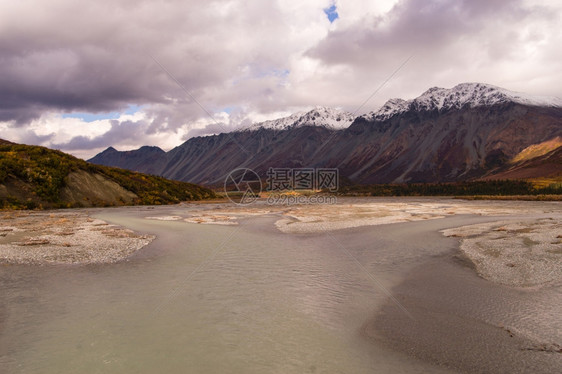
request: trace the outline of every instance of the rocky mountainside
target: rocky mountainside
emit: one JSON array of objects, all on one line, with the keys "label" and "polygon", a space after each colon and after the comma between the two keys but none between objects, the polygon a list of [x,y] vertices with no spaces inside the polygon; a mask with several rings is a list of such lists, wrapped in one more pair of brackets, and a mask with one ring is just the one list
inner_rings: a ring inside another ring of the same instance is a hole
[{"label": "rocky mountainside", "polygon": [[[341,175],[357,183],[441,182],[471,180],[498,172],[523,150],[532,145],[543,143],[562,135],[562,100],[555,98],[531,96],[480,83],[463,83],[450,89],[432,88],[413,100],[391,99],[377,111],[352,119],[351,114],[327,108],[317,108],[312,111],[254,125],[246,130],[212,136],[193,138],[165,154],[165,165],[157,173],[169,178],[212,185],[222,183],[229,172],[239,167],[249,167],[264,177],[268,167],[338,167]],[[110,149],[95,157],[92,162],[105,153],[104,160],[107,165],[126,167],[123,159],[141,159],[150,155],[142,148],[136,151],[120,152]],[[143,161],[136,164],[140,171],[146,171]],[[160,153],[159,160],[164,158]]]},{"label": "rocky mountainside", "polygon": [[189,183],[167,180],[163,178],[115,168],[91,164],[62,152],[42,147],[11,143],[0,139],[0,208],[51,208],[151,204],[166,204],[189,200],[198,200],[216,196],[211,190]]}]

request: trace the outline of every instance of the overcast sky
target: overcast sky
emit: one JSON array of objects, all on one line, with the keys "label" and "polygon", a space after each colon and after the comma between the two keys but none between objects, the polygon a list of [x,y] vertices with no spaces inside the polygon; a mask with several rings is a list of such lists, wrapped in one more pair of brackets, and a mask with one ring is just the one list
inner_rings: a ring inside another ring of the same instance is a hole
[{"label": "overcast sky", "polygon": [[412,99],[433,86],[449,88],[461,82],[482,82],[536,95],[562,96],[562,6],[560,1],[470,0],[331,1],[323,0],[166,1],[116,0],[79,1],[67,0],[0,0],[0,137],[17,142],[50,146],[87,159],[111,145],[120,150],[133,149],[143,145],[157,145],[167,150],[182,143],[188,138],[228,130],[318,106],[338,107],[353,112],[390,77],[388,81],[357,114],[373,111],[393,97]]}]

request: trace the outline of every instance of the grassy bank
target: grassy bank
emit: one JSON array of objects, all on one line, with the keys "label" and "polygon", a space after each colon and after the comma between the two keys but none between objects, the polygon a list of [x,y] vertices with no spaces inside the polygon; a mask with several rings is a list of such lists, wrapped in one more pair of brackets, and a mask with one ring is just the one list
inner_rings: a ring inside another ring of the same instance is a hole
[{"label": "grassy bank", "polygon": [[149,204],[153,205],[177,203],[183,201],[201,200],[216,197],[215,193],[209,189],[194,184],[170,180],[157,176],[144,174],[122,169],[95,165],[59,151],[37,146],[30,146],[1,141],[0,146],[0,208],[7,209],[64,208],[71,207]]}]

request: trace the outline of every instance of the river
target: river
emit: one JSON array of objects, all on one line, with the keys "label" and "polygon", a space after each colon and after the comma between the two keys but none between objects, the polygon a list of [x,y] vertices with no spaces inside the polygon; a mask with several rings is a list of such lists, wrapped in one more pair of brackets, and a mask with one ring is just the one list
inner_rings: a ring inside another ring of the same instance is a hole
[{"label": "river", "polygon": [[[146,220],[147,215],[182,214],[188,206],[153,208],[138,207],[92,210],[95,217],[142,232],[156,235],[157,239],[126,261],[108,265],[58,266],[0,265],[0,373],[359,373],[447,373],[459,371],[454,365],[437,365],[429,359],[417,357],[383,339],[376,339],[375,316],[382,310],[396,314],[390,323],[415,321],[420,306],[402,298],[407,292],[394,293],[393,289],[403,287],[413,275],[419,277],[419,268],[441,258],[450,265],[458,244],[455,239],[442,236],[438,230],[474,223],[492,221],[490,217],[461,215],[442,219],[356,228],[311,234],[285,234],[275,229],[276,213],[242,219],[237,226],[206,225],[174,221]],[[495,292],[511,292],[481,279],[469,268],[454,264],[459,274]],[[499,308],[498,315],[506,312]]]}]

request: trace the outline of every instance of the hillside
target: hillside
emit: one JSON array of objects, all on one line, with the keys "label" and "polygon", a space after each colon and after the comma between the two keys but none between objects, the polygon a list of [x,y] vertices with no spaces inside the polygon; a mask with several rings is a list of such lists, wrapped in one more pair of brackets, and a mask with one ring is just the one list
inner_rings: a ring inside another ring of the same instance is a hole
[{"label": "hillside", "polygon": [[550,141],[530,146],[521,152],[505,165],[492,171],[480,179],[485,180],[510,179],[523,179],[528,180],[539,186],[555,184],[562,185],[562,145],[555,147],[551,146],[557,141]]},{"label": "hillside", "polygon": [[183,201],[210,198],[215,196],[211,190],[189,183],[168,180],[161,177],[143,174],[122,169],[95,165],[61,152],[43,147],[17,144],[0,139],[0,208],[52,208],[152,204],[169,204]]}]

